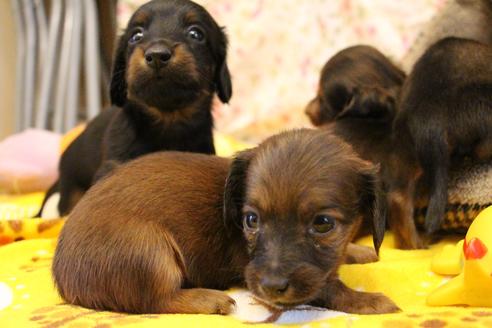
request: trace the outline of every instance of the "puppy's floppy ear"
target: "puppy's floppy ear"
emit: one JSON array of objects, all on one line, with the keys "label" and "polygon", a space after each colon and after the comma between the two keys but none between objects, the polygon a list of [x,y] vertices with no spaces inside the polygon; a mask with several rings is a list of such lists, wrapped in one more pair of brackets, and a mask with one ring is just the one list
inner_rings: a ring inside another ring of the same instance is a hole
[{"label": "puppy's floppy ear", "polygon": [[127,41],[125,35],[121,36],[116,49],[113,67],[111,80],[110,87],[110,96],[112,104],[120,107],[124,106],[127,100],[127,84],[126,77],[127,45]]},{"label": "puppy's floppy ear", "polygon": [[218,60],[216,69],[214,77],[215,88],[219,98],[223,103],[228,103],[228,102],[232,96],[232,85],[230,73],[227,64],[227,48],[228,44],[227,37],[223,29],[221,29],[220,34],[220,43],[218,51]]},{"label": "puppy's floppy ear", "polygon": [[360,203],[360,208],[362,212],[364,220],[371,223],[374,247],[377,253],[378,253],[384,237],[386,227],[387,211],[387,206],[386,199],[379,176],[379,165],[375,166],[375,165],[370,164],[361,171],[362,183],[362,187]]},{"label": "puppy's floppy ear", "polygon": [[325,119],[324,119],[319,98],[319,96],[317,96],[309,102],[305,109],[305,113],[309,118],[311,122],[314,126],[319,126],[327,122],[326,121]]},{"label": "puppy's floppy ear", "polygon": [[255,149],[251,148],[237,153],[232,161],[226,181],[223,200],[224,200],[223,209],[223,213],[226,226],[230,226],[231,222],[238,227],[241,227],[242,209],[246,191],[246,181],[247,173],[251,160],[254,155]]},{"label": "puppy's floppy ear", "polygon": [[386,118],[393,117],[395,109],[396,95],[398,92],[398,88],[386,89],[375,87],[362,87],[352,89],[352,96],[349,102],[345,106],[341,112],[337,115],[337,119],[340,119],[344,117],[381,119]]}]

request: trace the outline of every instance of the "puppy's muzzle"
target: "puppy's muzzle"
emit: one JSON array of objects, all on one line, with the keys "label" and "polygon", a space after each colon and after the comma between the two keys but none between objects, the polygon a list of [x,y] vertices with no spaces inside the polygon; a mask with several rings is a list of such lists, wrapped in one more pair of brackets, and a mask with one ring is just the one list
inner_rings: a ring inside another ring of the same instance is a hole
[{"label": "puppy's muzzle", "polygon": [[158,43],[152,45],[146,49],[144,55],[146,64],[151,68],[157,71],[168,64],[171,59],[173,55],[172,51],[169,47],[162,43]]},{"label": "puppy's muzzle", "polygon": [[282,277],[271,275],[264,275],[259,282],[259,286],[262,292],[269,298],[273,300],[284,295],[287,291],[289,287],[289,283],[288,279]]}]

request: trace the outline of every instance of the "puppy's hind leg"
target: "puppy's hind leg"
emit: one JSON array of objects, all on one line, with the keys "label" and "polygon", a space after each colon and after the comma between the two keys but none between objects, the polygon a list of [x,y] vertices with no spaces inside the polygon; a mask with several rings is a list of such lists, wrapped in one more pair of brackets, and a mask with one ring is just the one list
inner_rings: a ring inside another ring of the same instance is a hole
[{"label": "puppy's hind leg", "polygon": [[181,288],[182,282],[186,273],[185,263],[178,246],[171,235],[162,229],[163,234],[159,237],[168,245],[166,255],[154,260],[157,265],[153,267],[156,271],[154,275],[156,279],[152,285],[157,289],[149,294],[154,294],[155,300],[158,305],[155,309],[157,313],[174,313],[197,314],[228,314],[232,312],[235,305],[235,301],[222,291],[202,288],[195,288],[185,289]]},{"label": "puppy's hind leg", "polygon": [[186,277],[185,263],[179,247],[170,233],[163,227],[143,218],[128,220],[124,224],[105,221],[103,225],[93,226],[85,231],[79,227],[87,225],[86,211],[75,210],[61,233],[53,261],[52,272],[58,290],[63,299],[69,303],[93,309],[141,314],[150,313],[229,314],[233,309],[234,301],[223,292],[209,289],[183,289],[182,285]]},{"label": "puppy's hind leg", "polygon": [[[389,217],[389,224],[391,229],[394,234],[396,247],[400,249],[416,249],[423,248],[424,245],[419,236],[413,217],[413,188],[408,186],[404,188],[392,190],[388,191]],[[413,185],[413,182],[408,182],[412,185]]]}]

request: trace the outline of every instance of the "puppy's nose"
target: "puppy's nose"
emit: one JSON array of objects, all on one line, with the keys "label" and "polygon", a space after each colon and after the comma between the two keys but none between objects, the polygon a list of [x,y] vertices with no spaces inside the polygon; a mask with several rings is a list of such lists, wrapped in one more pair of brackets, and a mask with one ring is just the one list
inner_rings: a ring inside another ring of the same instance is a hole
[{"label": "puppy's nose", "polygon": [[288,279],[280,277],[266,276],[260,279],[260,286],[262,290],[267,296],[276,297],[282,296],[287,290],[289,286],[289,284]]},{"label": "puppy's nose", "polygon": [[144,54],[145,60],[148,66],[155,69],[158,69],[168,63],[172,56],[171,50],[167,47],[161,44],[156,44],[158,45],[153,45],[146,50]]}]

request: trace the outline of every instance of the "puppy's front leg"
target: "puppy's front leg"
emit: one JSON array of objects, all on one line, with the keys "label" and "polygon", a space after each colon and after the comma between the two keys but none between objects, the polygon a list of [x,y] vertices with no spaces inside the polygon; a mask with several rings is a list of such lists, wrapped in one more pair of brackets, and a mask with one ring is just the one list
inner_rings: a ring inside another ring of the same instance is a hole
[{"label": "puppy's front leg", "polygon": [[369,247],[352,243],[349,243],[347,247],[346,253],[345,264],[362,264],[374,262],[378,262],[378,257],[374,248]]},{"label": "puppy's front leg", "polygon": [[380,293],[375,293],[359,292],[349,288],[339,280],[335,279],[328,282],[324,288],[321,297],[317,300],[311,303],[312,305],[319,306],[338,311],[357,314],[376,314],[391,313],[400,311],[399,307],[387,297]]},{"label": "puppy's front leg", "polygon": [[220,314],[225,315],[233,312],[235,305],[235,301],[222,291],[209,289],[197,288],[193,288],[191,289],[179,289],[167,300],[163,302],[162,311],[164,313],[204,314]]}]

